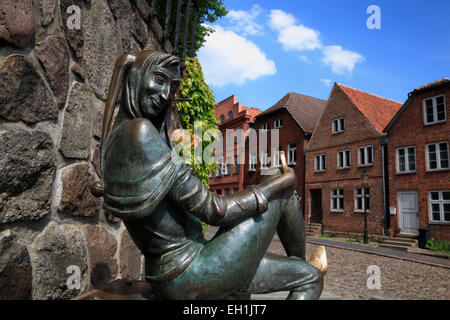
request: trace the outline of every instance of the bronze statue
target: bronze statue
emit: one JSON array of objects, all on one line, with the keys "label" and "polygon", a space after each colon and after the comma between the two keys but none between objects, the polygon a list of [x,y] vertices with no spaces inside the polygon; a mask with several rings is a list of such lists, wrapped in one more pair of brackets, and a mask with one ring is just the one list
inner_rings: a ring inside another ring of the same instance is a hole
[{"label": "bronze statue", "polygon": [[[207,189],[193,174],[193,169],[171,158],[171,134],[177,127],[176,115],[172,107],[172,101],[180,80],[180,61],[177,56],[150,50],[123,55],[117,62],[111,83],[104,116],[101,167],[102,183],[97,185],[97,193],[104,196],[104,209],[109,213],[121,218],[134,241],[145,257],[146,263],[145,274],[156,297],[162,299],[222,299],[235,294],[265,293],[284,290],[290,290],[289,299],[319,299],[323,286],[323,277],[327,268],[326,255],[323,247],[314,253],[310,264],[305,259],[305,231],[303,218],[296,193],[296,178],[292,168],[287,167],[283,153],[281,171],[277,174],[269,177],[262,183],[228,196],[217,195]],[[267,254],[266,251],[276,231],[289,257]],[[210,241],[205,240],[200,221],[221,227]],[[118,114],[113,124],[113,115],[120,94],[122,94]]]}]

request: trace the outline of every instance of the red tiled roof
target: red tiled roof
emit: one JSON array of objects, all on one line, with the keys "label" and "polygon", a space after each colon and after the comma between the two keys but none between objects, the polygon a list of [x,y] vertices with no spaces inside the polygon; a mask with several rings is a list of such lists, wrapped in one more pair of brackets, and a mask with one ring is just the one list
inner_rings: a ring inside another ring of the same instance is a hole
[{"label": "red tiled roof", "polygon": [[340,84],[336,84],[349,98],[353,103],[362,113],[376,128],[381,133],[402,106],[402,103],[378,96]]},{"label": "red tiled roof", "polygon": [[319,99],[312,97],[292,92],[287,94],[280,100],[274,105],[263,112],[258,116],[261,116],[270,113],[283,107],[285,107],[292,116],[296,122],[300,125],[304,132],[313,132],[321,116],[327,102],[326,100]]},{"label": "red tiled roof", "polygon": [[434,81],[419,87],[413,90],[413,92],[415,91],[419,91],[430,88],[431,87],[439,86],[448,83],[450,83],[450,79],[446,77],[439,80]]}]

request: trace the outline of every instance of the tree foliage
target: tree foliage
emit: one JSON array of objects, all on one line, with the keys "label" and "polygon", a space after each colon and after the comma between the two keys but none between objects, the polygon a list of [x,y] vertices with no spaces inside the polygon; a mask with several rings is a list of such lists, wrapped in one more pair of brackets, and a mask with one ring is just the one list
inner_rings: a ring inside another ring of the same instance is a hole
[{"label": "tree foliage", "polygon": [[[223,3],[223,0],[197,0],[199,8],[194,45],[194,52],[197,52],[201,48],[205,41],[206,36],[214,30],[204,24],[211,23],[224,16],[228,13]],[[169,27],[169,33],[171,37],[172,44],[174,40],[176,27],[177,6],[178,0],[172,0]],[[160,24],[164,29],[166,18],[166,8],[167,0],[156,0],[156,14]],[[182,45],[184,36],[186,9],[186,1],[183,1],[183,5],[181,9],[180,32],[180,47],[179,52],[182,53]],[[191,33],[193,29],[194,14],[194,10],[190,10],[188,41],[191,42]],[[152,0],[147,0],[151,6]],[[189,54],[189,49],[186,53]]]}]

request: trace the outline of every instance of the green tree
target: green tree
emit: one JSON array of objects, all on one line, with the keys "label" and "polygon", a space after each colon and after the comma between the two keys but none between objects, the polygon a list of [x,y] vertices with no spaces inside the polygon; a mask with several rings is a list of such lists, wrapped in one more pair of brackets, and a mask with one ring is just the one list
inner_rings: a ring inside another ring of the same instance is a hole
[{"label": "green tree", "polygon": [[[194,52],[197,52],[204,44],[206,36],[214,30],[204,24],[209,23],[213,23],[228,13],[223,3],[223,0],[197,0],[199,10],[198,14],[195,39],[194,44]],[[178,0],[172,0],[170,18],[169,28],[172,44],[175,36],[176,25],[177,7]],[[166,8],[167,0],[156,0],[156,15],[161,26],[164,28],[166,17]],[[182,46],[184,37],[185,21],[186,10],[185,5],[187,1],[183,1],[183,4],[181,12],[180,29],[180,37],[179,35],[180,43],[179,52],[182,53]],[[191,33],[193,29],[194,14],[194,10],[190,10],[190,14],[188,34],[188,41],[191,42]],[[151,6],[152,0],[147,0]],[[189,49],[186,54],[189,55]]]}]

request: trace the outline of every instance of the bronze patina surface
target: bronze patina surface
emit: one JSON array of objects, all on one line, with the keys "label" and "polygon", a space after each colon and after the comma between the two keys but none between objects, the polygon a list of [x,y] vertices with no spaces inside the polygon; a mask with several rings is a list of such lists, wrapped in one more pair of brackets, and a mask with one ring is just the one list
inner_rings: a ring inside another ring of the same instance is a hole
[{"label": "bronze patina surface", "polygon": [[[289,299],[319,299],[323,286],[323,276],[326,271],[326,258],[324,249],[317,253],[310,265],[305,259],[305,231],[303,217],[296,192],[296,179],[293,169],[287,167],[283,153],[281,170],[275,175],[268,176],[264,182],[234,194],[225,196],[217,195],[207,189],[193,173],[192,169],[173,157],[171,135],[178,125],[176,114],[172,108],[174,93],[180,82],[180,61],[178,57],[166,53],[151,51],[141,51],[122,56],[118,61],[112,79],[104,117],[101,168],[102,182],[95,185],[92,191],[104,197],[104,209],[111,214],[121,218],[134,241],[145,257],[146,263],[146,279],[150,282],[154,295],[161,299],[222,299],[232,295],[290,290]],[[265,253],[276,231],[288,256],[276,256]],[[200,222],[222,227],[210,241],[205,240]],[[117,119],[113,122],[114,110],[120,97]]]}]

